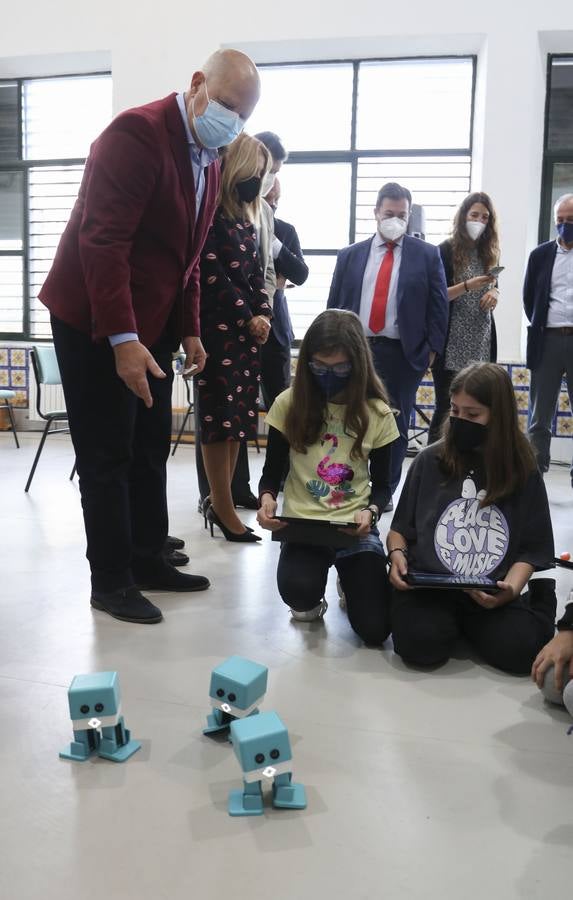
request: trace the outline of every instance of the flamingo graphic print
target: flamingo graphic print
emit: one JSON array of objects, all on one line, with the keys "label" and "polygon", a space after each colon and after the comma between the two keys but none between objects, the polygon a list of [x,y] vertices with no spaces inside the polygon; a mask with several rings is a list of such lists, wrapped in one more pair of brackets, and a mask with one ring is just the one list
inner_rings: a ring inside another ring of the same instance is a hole
[{"label": "flamingo graphic print", "polygon": [[336,435],[329,432],[323,435],[321,439],[321,447],[328,442],[332,443],[328,453],[319,462],[316,469],[318,479],[309,480],[306,484],[306,488],[317,502],[328,497],[327,503],[338,508],[345,499],[354,494],[354,490],[350,483],[354,477],[354,470],[344,462],[330,462],[338,447],[338,439]]}]

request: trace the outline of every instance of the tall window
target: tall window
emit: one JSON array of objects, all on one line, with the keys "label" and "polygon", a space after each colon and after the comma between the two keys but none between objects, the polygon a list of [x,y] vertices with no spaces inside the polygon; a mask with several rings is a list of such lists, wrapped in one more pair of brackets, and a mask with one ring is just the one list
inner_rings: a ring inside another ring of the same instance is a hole
[{"label": "tall window", "polygon": [[558,197],[566,193],[573,193],[573,55],[548,56],[548,67],[542,193],[540,217],[539,240],[545,241],[556,235],[553,224],[553,206]]},{"label": "tall window", "polygon": [[50,335],[49,314],[36,296],[50,267],[60,237],[76,197],[90,143],[110,120],[112,111],[111,76],[107,74],[96,75],[0,81],[0,338],[42,338]]},{"label": "tall window", "polygon": [[374,230],[373,209],[379,188],[387,181],[397,181],[412,190],[413,202],[425,207],[427,239],[437,244],[449,234],[455,209],[470,189],[471,142],[475,58],[406,59],[261,66],[262,98],[247,127],[251,134],[268,129],[277,132],[291,155],[280,175],[282,193],[278,215],[296,226],[311,273],[305,285],[289,291],[289,304],[296,336],[299,340],[316,314],[324,309],[338,250],[347,244],[370,236]]}]

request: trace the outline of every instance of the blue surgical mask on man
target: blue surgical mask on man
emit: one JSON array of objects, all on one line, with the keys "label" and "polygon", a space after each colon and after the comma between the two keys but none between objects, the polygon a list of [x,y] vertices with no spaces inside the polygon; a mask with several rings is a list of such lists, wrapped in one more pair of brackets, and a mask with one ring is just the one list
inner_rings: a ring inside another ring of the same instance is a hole
[{"label": "blue surgical mask on man", "polygon": [[573,222],[562,222],[557,225],[557,231],[561,240],[566,244],[570,244],[573,243]]},{"label": "blue surgical mask on man", "polygon": [[209,99],[205,82],[205,90],[208,101],[205,111],[197,117],[194,112],[194,104],[195,98],[193,98],[193,126],[196,136],[203,147],[210,149],[215,149],[226,146],[234,141],[243,130],[245,122],[237,113],[225,107],[217,101]]}]

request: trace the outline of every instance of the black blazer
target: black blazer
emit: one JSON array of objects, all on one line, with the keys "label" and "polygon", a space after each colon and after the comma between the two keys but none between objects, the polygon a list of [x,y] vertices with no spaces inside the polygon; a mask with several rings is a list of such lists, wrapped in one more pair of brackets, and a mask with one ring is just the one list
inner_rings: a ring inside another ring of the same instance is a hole
[{"label": "black blazer", "polygon": [[[438,246],[443,264],[446,277],[447,286],[450,287],[456,283],[454,279],[453,252],[453,244],[451,239],[447,239]],[[492,312],[491,320],[492,326],[490,352],[490,362],[497,362],[497,337],[495,321]],[[446,345],[449,338],[449,323],[448,325],[448,337],[446,340]],[[451,303],[456,301],[450,301],[450,311],[451,309]]]},{"label": "black blazer", "polygon": [[[275,270],[278,275],[282,275],[295,285],[302,285],[307,279],[309,272],[308,267],[304,261],[299,239],[294,226],[275,217],[274,222],[275,236],[284,244],[275,262]],[[274,294],[273,307],[273,317],[271,326],[274,336],[281,346],[290,347],[294,337],[288,306],[284,290],[278,288]]]},{"label": "black blazer", "polygon": [[550,299],[551,281],[553,268],[557,251],[557,242],[553,240],[541,244],[530,253],[525,276],[523,292],[523,302],[525,313],[529,322],[527,333],[526,365],[530,370],[535,368],[540,364]]}]

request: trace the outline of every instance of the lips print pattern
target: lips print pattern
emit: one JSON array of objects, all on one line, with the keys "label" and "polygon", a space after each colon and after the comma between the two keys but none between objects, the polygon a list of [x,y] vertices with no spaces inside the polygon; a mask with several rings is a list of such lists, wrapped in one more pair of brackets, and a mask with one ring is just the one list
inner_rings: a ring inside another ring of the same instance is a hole
[{"label": "lips print pattern", "polygon": [[247,325],[252,315],[272,316],[264,284],[264,277],[258,252],[254,227],[248,222],[230,222],[218,209],[203,251],[200,270],[201,335],[207,354],[207,363],[200,377],[195,379],[195,392],[204,443],[233,440],[254,439],[257,433],[260,374],[260,347],[253,342]]}]

